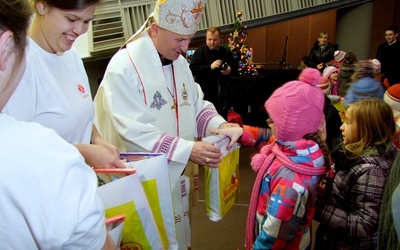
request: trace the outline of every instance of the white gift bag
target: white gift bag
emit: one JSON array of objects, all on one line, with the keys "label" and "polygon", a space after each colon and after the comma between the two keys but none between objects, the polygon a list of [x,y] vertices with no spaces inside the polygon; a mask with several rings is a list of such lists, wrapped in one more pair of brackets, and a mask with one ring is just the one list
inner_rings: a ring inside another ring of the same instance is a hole
[{"label": "white gift bag", "polygon": [[239,192],[239,146],[236,142],[228,151],[226,148],[230,141],[229,137],[223,136],[210,136],[202,139],[203,141],[212,142],[221,149],[222,157],[223,155],[222,162],[218,164],[218,168],[214,168],[205,166],[205,202],[207,215],[211,221],[218,221],[223,218],[232,207],[237,199]]},{"label": "white gift bag", "polygon": [[167,159],[165,154],[147,153],[122,153],[120,156],[128,161],[125,165],[129,168],[134,168],[139,177],[146,195],[147,199],[149,202],[164,248],[174,250],[178,249],[178,244],[176,235],[176,231],[170,184],[169,180]]},{"label": "white gift bag", "polygon": [[150,206],[137,173],[134,173],[127,176],[120,178],[120,174],[111,177],[112,181],[98,187],[98,193],[102,200],[106,211],[106,217],[111,217],[119,215],[125,215],[124,225],[122,231],[121,249],[164,249],[157,228]]}]

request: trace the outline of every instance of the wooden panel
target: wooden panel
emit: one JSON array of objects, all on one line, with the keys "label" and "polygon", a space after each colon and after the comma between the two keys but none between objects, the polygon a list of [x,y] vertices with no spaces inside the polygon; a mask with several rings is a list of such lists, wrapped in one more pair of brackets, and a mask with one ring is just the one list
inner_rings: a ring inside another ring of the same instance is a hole
[{"label": "wooden panel", "polygon": [[[287,52],[287,62],[292,63],[293,68],[297,68],[300,63],[300,59],[304,56],[308,56],[309,52],[311,48],[310,39],[309,28],[310,19],[308,16],[306,17],[299,18],[289,21],[289,34]],[[314,38],[314,34],[312,37]]]},{"label": "wooden panel", "polygon": [[294,19],[269,25],[264,27],[248,30],[248,37],[246,43],[254,49],[253,61],[261,63],[264,62],[280,62],[283,57],[286,36],[288,36],[288,41],[286,51],[286,61],[291,64],[293,68],[297,68],[300,62],[301,57],[309,54],[313,44],[317,39],[320,31],[327,31],[330,37],[330,40],[334,42],[336,25],[336,10],[332,10],[304,17]]},{"label": "wooden panel", "polygon": [[[331,41],[335,42],[336,30],[336,10],[332,10],[313,15],[302,17],[265,26],[246,30],[248,33],[246,44],[253,48],[253,62],[257,63],[272,62],[280,62],[283,57],[286,36],[288,36],[288,42],[286,50],[286,61],[291,64],[293,68],[297,68],[300,62],[301,57],[308,54],[321,31],[327,31]],[[197,48],[205,43],[205,38],[204,40],[191,43],[190,47]],[[224,43],[228,43],[229,34],[223,34],[223,39]]]},{"label": "wooden panel", "polygon": [[252,56],[253,62],[262,62],[266,61],[266,57],[265,53],[267,45],[266,36],[267,38],[266,32],[266,28],[264,27],[259,27],[261,28],[256,28],[251,30],[248,35],[246,42],[253,50],[253,54]]},{"label": "wooden panel", "polygon": [[288,21],[283,21],[285,22],[281,22],[271,25],[270,24],[267,28],[267,45],[268,45],[266,49],[266,61],[279,62],[282,60],[283,53],[285,44],[286,36],[288,36]]}]

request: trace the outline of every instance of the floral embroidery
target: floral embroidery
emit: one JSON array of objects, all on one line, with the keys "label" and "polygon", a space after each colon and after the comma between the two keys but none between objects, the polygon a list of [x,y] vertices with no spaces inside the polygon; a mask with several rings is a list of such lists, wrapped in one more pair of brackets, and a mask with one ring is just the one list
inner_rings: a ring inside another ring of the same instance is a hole
[{"label": "floral embroidery", "polygon": [[164,99],[159,91],[156,91],[153,97],[153,101],[150,106],[150,108],[157,108],[159,110],[161,109],[163,105],[167,104],[167,101]]}]

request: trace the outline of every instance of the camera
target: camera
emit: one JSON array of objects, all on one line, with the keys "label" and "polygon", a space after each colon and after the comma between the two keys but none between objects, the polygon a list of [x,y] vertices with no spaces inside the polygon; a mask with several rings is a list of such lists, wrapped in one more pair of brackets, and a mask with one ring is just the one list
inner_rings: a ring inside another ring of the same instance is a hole
[{"label": "camera", "polygon": [[228,69],[228,64],[225,62],[223,62],[220,67],[221,70],[225,70]]}]

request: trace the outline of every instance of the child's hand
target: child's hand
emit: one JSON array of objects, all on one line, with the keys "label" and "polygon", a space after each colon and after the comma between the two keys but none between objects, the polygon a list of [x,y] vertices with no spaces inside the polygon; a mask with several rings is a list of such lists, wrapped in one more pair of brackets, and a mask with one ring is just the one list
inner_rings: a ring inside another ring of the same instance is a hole
[{"label": "child's hand", "polygon": [[213,134],[217,135],[219,134],[223,135],[228,136],[231,140],[227,147],[227,149],[230,149],[237,140],[242,136],[243,132],[243,128],[241,127],[231,127],[227,128],[210,130],[210,133]]}]

